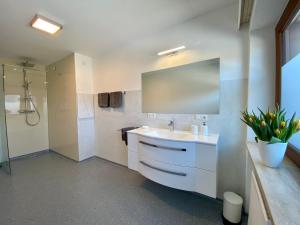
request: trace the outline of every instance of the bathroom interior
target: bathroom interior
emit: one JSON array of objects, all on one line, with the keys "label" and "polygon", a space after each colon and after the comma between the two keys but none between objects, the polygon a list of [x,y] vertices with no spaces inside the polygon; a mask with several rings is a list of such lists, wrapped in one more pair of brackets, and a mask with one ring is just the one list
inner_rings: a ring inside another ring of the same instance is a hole
[{"label": "bathroom interior", "polygon": [[[260,110],[273,110],[278,105],[286,110],[286,117],[300,117],[300,109],[297,103],[300,79],[293,76],[300,71],[300,0],[294,0],[209,0],[157,0],[151,1],[129,0],[127,6],[120,0],[62,2],[57,0],[30,0],[25,3],[5,0],[0,3],[0,130],[0,200],[0,224],[10,225],[115,224],[176,225],[191,224],[195,225],[230,224],[267,225],[299,224],[300,214],[300,174],[299,165],[300,133],[295,134],[289,141],[287,149],[277,166],[266,166],[262,161],[259,144],[255,142],[258,136],[244,121],[245,109],[259,116]],[[278,66],[278,51],[282,47],[282,64]],[[277,43],[282,34],[282,46]]]}]

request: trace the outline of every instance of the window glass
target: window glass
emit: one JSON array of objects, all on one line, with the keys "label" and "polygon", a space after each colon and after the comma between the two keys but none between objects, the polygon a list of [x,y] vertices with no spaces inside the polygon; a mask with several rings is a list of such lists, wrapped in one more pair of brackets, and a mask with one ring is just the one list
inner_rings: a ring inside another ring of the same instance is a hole
[{"label": "window glass", "polygon": [[[287,116],[291,117],[295,111],[298,119],[300,116],[300,13],[298,13],[290,24],[285,31],[283,35],[283,62],[282,69],[281,92],[281,106],[287,110]],[[290,139],[290,143],[300,151],[300,132]]]}]

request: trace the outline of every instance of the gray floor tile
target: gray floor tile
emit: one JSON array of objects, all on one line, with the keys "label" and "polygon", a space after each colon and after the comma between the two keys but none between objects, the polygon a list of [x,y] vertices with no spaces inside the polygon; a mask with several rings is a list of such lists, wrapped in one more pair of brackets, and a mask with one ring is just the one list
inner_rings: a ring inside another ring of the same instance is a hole
[{"label": "gray floor tile", "polygon": [[222,224],[221,219],[222,202],[202,196],[165,187],[146,179],[142,176],[121,166],[96,158],[79,163],[73,162],[54,153],[50,153],[36,157],[21,159],[12,162],[12,177],[0,172],[0,225],[7,225],[190,225],[217,225]]}]

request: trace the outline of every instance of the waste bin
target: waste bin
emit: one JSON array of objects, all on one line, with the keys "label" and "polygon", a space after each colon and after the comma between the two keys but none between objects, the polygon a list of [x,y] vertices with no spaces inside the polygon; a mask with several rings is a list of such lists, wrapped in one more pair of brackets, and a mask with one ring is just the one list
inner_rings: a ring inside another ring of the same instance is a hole
[{"label": "waste bin", "polygon": [[222,216],[224,225],[236,225],[241,224],[241,216],[242,210],[243,200],[240,196],[235,193],[231,192],[225,192],[223,198],[224,196],[223,209],[223,214]]}]

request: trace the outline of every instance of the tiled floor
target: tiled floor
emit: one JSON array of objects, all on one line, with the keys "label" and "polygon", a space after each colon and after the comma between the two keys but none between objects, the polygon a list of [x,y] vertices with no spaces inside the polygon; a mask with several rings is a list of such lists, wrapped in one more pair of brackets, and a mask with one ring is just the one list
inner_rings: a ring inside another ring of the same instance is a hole
[{"label": "tiled floor", "polygon": [[73,162],[54,153],[48,153],[37,157],[21,159],[12,162],[12,176],[10,177],[0,172],[0,225],[7,225],[190,225],[215,225],[222,224],[221,217],[222,203],[216,200],[186,192],[165,187],[148,180],[136,173],[131,171],[124,167],[96,158],[79,163]]}]

